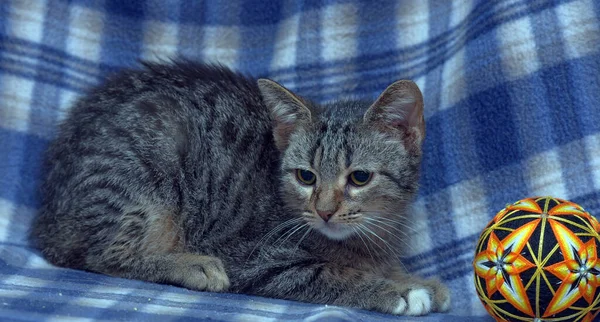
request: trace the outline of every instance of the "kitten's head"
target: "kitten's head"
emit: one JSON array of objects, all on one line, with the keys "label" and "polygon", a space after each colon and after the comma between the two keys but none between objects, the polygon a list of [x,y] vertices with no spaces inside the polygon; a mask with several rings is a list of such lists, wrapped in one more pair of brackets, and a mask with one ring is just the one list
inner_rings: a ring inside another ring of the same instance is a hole
[{"label": "kitten's head", "polygon": [[419,167],[421,156],[421,144],[425,134],[422,94],[413,81],[398,81],[389,86],[372,104],[355,101],[338,102],[322,107],[315,106],[272,81],[261,79],[258,84],[265,102],[271,111],[274,122],[274,139],[282,154],[282,189],[287,207],[301,216],[308,225],[331,239],[342,240],[356,234],[390,232],[404,214],[407,203],[411,200],[417,189]]}]

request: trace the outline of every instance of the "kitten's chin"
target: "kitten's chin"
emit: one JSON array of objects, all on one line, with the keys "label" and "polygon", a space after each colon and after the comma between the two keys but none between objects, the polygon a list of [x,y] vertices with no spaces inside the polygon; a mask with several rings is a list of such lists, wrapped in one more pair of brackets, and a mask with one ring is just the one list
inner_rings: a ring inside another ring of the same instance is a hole
[{"label": "kitten's chin", "polygon": [[321,233],[330,239],[339,241],[344,240],[354,233],[354,231],[348,227],[342,224],[328,223],[322,222],[315,228]]}]

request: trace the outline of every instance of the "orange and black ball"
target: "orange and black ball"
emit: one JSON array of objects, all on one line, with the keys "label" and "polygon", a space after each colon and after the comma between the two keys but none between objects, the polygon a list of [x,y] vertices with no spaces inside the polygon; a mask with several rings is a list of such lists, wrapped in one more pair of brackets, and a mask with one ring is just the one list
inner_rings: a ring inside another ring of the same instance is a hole
[{"label": "orange and black ball", "polygon": [[483,231],[478,242],[473,263],[475,274],[475,285],[477,293],[486,309],[497,321],[594,321],[600,310],[600,261],[599,257],[600,237],[600,225],[596,219],[575,203],[552,197],[538,197],[521,200],[501,210],[490,222]]}]

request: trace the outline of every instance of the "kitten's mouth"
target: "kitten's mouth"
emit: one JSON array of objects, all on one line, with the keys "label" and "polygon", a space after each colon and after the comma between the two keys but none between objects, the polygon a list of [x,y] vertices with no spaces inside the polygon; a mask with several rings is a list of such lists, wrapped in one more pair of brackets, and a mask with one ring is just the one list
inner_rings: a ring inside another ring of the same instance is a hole
[{"label": "kitten's mouth", "polygon": [[333,240],[343,240],[347,238],[354,233],[353,229],[347,225],[333,222],[326,222],[322,221],[314,224],[314,228],[315,228],[324,235],[329,238]]}]

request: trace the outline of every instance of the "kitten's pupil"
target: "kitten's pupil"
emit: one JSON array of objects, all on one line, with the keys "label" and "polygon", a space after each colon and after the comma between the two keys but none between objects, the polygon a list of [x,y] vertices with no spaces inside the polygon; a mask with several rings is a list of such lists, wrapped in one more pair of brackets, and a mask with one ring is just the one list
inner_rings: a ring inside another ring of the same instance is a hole
[{"label": "kitten's pupil", "polygon": [[356,186],[362,186],[366,185],[371,178],[371,174],[370,172],[362,171],[355,171],[351,173],[350,178],[350,183],[351,183]]},{"label": "kitten's pupil", "polygon": [[299,182],[306,185],[312,185],[316,182],[316,178],[315,174],[308,170],[298,169],[297,168],[296,175],[296,176]]}]

